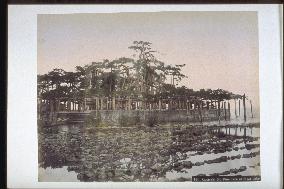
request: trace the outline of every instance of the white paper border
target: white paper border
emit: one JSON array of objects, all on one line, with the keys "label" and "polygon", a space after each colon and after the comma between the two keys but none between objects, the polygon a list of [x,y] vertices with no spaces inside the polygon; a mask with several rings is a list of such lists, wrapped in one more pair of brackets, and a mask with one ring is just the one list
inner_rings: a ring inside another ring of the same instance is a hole
[{"label": "white paper border", "polygon": [[[280,52],[280,44],[279,9],[278,5],[8,5],[8,96],[7,139],[7,183],[9,188],[40,188],[44,187],[63,188],[153,188],[207,188],[250,189],[255,188],[264,189],[268,188],[272,189],[280,188],[281,184],[282,162],[282,100],[282,86]],[[134,183],[96,183],[38,182],[37,143],[36,102],[37,48],[37,14],[99,13],[124,12],[155,12],[158,11],[257,11],[259,19],[259,48],[260,102],[261,110],[260,114],[261,130],[261,175],[262,181],[258,182],[210,183],[179,182],[149,183],[142,182]]]}]

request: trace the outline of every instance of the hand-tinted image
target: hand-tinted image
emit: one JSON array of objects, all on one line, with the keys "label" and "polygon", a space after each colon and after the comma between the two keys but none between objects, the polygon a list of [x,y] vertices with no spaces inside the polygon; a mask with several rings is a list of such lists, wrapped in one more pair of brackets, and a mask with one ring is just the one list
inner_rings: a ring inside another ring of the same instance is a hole
[{"label": "hand-tinted image", "polygon": [[37,15],[38,39],[37,113],[38,129],[38,180],[45,182],[139,182],[190,181],[194,182],[215,181],[260,181],[260,138],[258,58],[257,12],[167,12],[135,13],[128,13],[62,14]]}]

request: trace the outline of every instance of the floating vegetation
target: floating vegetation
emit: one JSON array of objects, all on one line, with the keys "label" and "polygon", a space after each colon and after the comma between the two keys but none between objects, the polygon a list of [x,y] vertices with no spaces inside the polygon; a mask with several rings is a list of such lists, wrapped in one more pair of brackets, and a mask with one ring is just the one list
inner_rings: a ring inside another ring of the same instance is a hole
[{"label": "floating vegetation", "polygon": [[[248,171],[259,174],[257,163],[259,163],[259,149],[258,138],[253,136],[223,135],[221,137],[219,132],[210,132],[210,127],[177,125],[173,127],[160,126],[151,128],[149,127],[94,127],[90,129],[84,127],[74,126],[68,126],[53,128],[46,128],[42,129],[39,135],[39,163],[41,167],[61,168],[68,165],[67,171],[76,171],[78,180],[87,182],[100,181],[191,181],[191,176],[204,175],[228,175],[240,173]],[[210,171],[216,169],[216,172],[209,173],[205,172],[203,167],[207,167],[210,166]],[[173,172],[183,175],[172,178],[168,175]],[[253,164],[248,164],[246,159],[250,159],[254,157]],[[218,171],[221,165],[226,170]],[[235,168],[234,164],[241,166]]]}]

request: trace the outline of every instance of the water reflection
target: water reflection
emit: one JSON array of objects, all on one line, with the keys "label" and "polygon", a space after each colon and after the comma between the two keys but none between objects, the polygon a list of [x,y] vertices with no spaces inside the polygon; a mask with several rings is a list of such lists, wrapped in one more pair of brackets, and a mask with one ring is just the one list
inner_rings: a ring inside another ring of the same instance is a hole
[{"label": "water reflection", "polygon": [[244,174],[259,175],[259,138],[258,136],[259,128],[254,128],[244,136],[244,131],[237,131],[239,127],[232,127],[229,131],[224,128],[215,129],[214,127],[194,126],[187,126],[183,125],[171,127],[139,128],[135,127],[131,128],[105,128],[87,129],[76,125],[70,126],[65,126],[50,128],[44,128],[39,133],[39,165],[41,170],[39,175],[40,181],[51,180],[45,171],[51,168],[55,170],[62,170],[61,173],[67,175],[66,170],[71,174],[69,178],[73,178],[75,172],[79,181],[171,181],[191,180],[191,176],[200,175],[216,175]]}]

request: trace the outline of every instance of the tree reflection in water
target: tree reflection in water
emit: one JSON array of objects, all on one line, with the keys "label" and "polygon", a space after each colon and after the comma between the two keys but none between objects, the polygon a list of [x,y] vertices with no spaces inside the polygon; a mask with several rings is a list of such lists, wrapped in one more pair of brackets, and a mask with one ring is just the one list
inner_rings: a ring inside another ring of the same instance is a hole
[{"label": "tree reflection in water", "polygon": [[[202,166],[205,164],[227,162],[231,159],[240,159],[258,156],[259,152],[254,153],[241,157],[241,155],[234,157],[226,156],[222,156],[222,153],[241,150],[235,146],[243,142],[252,144],[242,147],[249,150],[259,148],[258,137],[246,136],[228,135],[221,131],[217,132],[201,126],[186,126],[143,128],[104,128],[88,129],[78,126],[60,126],[62,127],[46,128],[42,129],[39,133],[39,166],[45,168],[60,168],[64,166],[68,166],[68,171],[76,171],[78,180],[90,182],[91,181],[169,181],[166,177],[166,173],[170,171],[184,172],[194,166]],[[210,154],[220,154],[219,158],[192,163],[189,158],[198,155],[210,157]],[[238,173],[246,170],[245,165],[241,168],[231,171]],[[227,172],[230,173],[230,166]],[[199,173],[204,175],[207,173]]]}]

